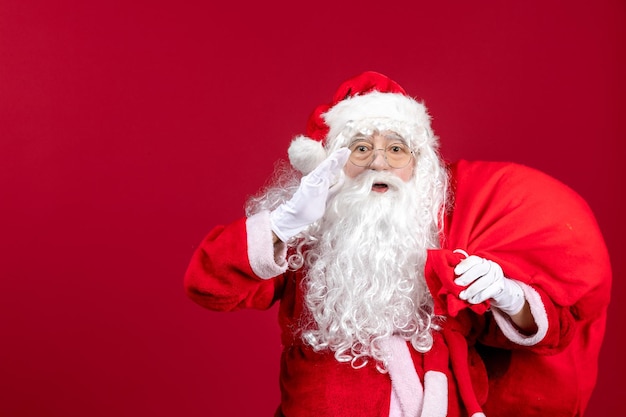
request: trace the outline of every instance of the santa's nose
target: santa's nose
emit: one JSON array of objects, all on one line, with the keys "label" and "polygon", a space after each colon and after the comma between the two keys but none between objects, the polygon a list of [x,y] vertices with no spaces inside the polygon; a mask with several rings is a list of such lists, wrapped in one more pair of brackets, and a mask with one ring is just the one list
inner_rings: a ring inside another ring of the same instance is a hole
[{"label": "santa's nose", "polygon": [[386,170],[390,167],[389,166],[385,158],[385,156],[384,149],[375,149],[373,159],[369,167],[370,169],[377,170]]}]

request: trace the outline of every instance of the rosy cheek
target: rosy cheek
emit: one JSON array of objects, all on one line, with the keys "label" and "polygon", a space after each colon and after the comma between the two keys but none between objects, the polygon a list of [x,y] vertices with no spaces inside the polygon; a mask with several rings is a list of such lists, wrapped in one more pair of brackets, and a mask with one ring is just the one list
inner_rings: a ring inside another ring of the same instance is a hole
[{"label": "rosy cheek", "polygon": [[412,164],[411,166],[403,168],[404,169],[397,171],[396,175],[405,182],[409,181],[413,175],[414,168]]},{"label": "rosy cheek", "polygon": [[364,171],[366,169],[362,167],[358,167],[353,165],[348,162],[349,163],[345,165],[344,170],[345,175],[350,178],[354,178],[356,177]]}]

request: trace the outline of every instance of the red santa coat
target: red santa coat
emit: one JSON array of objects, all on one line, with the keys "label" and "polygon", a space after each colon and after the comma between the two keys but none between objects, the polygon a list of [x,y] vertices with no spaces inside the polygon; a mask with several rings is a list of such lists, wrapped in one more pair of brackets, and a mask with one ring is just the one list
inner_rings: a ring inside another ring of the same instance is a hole
[{"label": "red santa coat", "polygon": [[[230,311],[245,308],[266,309],[280,300],[279,321],[282,332],[282,346],[280,385],[282,397],[276,416],[384,416],[406,411],[418,416],[422,407],[433,406],[440,415],[464,416],[484,411],[487,416],[573,416],[582,414],[595,383],[598,351],[603,337],[610,286],[610,269],[605,246],[592,214],[580,197],[559,182],[532,169],[512,164],[461,161],[451,166],[454,206],[446,220],[441,250],[431,250],[426,267],[427,280],[439,312],[449,316],[442,333],[435,334],[435,348],[425,356],[409,348],[404,363],[397,364],[395,374],[381,374],[371,363],[358,370],[345,363],[338,363],[331,353],[316,353],[302,343],[298,333],[303,313],[302,274],[287,270],[284,251],[275,258],[269,225],[268,213],[264,212],[212,230],[194,254],[184,278],[189,297],[204,307],[218,311]],[[536,335],[523,335],[497,310],[486,312],[488,306],[468,306],[456,298],[459,290],[453,283],[453,269],[458,259],[451,251],[457,248],[499,262],[507,277],[516,279],[523,288],[539,329]],[[428,370],[447,381],[447,394],[441,388],[428,390]],[[416,386],[403,382],[403,373],[408,367],[419,379]],[[411,397],[412,390],[420,400],[417,404]]]}]

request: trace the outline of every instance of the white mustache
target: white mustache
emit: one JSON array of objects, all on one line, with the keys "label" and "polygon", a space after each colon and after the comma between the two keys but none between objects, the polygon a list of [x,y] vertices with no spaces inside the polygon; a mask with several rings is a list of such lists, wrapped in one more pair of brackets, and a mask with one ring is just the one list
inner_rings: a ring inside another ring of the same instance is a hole
[{"label": "white mustache", "polygon": [[374,184],[386,184],[389,188],[397,191],[403,188],[406,183],[401,179],[392,173],[385,171],[369,171],[361,174],[357,177],[353,179],[346,179],[345,186],[356,189],[360,189],[369,192]]}]

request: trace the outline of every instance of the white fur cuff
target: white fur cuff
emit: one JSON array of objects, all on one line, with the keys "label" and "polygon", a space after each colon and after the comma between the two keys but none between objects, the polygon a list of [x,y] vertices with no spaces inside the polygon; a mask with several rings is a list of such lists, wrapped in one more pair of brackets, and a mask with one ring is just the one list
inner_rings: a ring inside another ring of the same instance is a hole
[{"label": "white fur cuff", "polygon": [[272,232],[270,226],[269,211],[262,211],[253,215],[246,219],[247,247],[248,257],[252,270],[259,278],[268,279],[275,277],[283,273],[287,270],[286,254],[286,245],[281,242],[278,250],[275,250],[272,238]]},{"label": "white fur cuff", "polygon": [[546,311],[540,295],[534,289],[528,285],[519,281],[515,281],[522,288],[525,297],[529,304],[531,312],[538,328],[536,333],[529,336],[522,333],[516,328],[510,320],[509,316],[495,308],[492,310],[494,318],[499,327],[505,336],[513,342],[523,346],[532,346],[542,341],[547,333],[549,325]]}]

